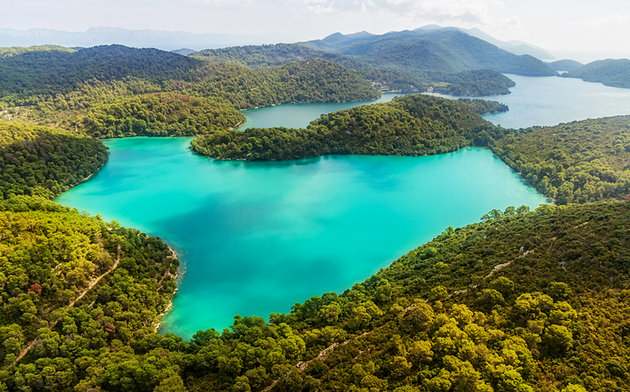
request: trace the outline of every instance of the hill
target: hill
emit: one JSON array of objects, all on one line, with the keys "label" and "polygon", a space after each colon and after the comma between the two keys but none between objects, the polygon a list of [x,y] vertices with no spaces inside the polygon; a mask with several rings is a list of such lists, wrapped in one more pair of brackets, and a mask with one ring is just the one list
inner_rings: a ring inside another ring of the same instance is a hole
[{"label": "hill", "polygon": [[[130,83],[134,84],[132,93],[166,91],[192,91],[197,95],[216,96],[229,99],[238,94],[238,104],[256,106],[304,100],[331,101],[366,99],[375,97],[379,94],[368,81],[340,65],[323,61],[312,61],[292,62],[278,67],[261,70],[253,70],[245,66],[226,62],[209,62],[155,49],[135,49],[117,45],[68,51],[52,50],[47,49],[19,51],[10,56],[0,57],[0,96],[6,101],[20,105],[28,105],[46,99],[50,100],[62,95],[83,91],[92,86],[115,84],[118,91],[122,90],[121,84]],[[257,93],[259,97],[247,97]],[[229,85],[230,82],[242,84]]]},{"label": "hill", "polygon": [[630,59],[609,59],[607,60],[596,61],[585,65],[565,75],[567,77],[579,78],[591,82],[598,82],[613,87],[630,88]]},{"label": "hill", "polygon": [[193,70],[201,66],[202,62],[187,57],[154,49],[135,49],[117,45],[81,49],[74,51],[45,50],[29,51],[16,55],[0,58],[0,96],[15,95],[23,96],[64,92],[77,88],[82,83],[94,80],[106,82],[134,77],[156,82],[171,79],[185,78]]},{"label": "hill", "polygon": [[287,129],[283,128],[263,129],[249,129],[244,132],[220,132],[194,139],[192,144],[194,151],[220,159],[277,160],[297,159],[330,154],[371,154],[426,155],[452,151],[471,144],[475,134],[480,133],[482,129],[491,128],[491,124],[483,120],[476,112],[490,108],[473,107],[470,104],[422,95],[414,95],[395,99],[392,103],[363,106],[344,111],[322,115],[319,120],[314,121],[305,129]]},{"label": "hill", "polygon": [[229,103],[218,99],[212,99],[188,96],[174,93],[155,93],[117,98],[117,99],[92,106],[87,114],[80,122],[83,129],[89,134],[95,137],[114,137],[140,135],[163,136],[189,136],[234,128],[244,122],[244,116]]},{"label": "hill", "polygon": [[[41,198],[18,197],[0,201],[0,234],[3,239],[0,249],[0,329],[0,389],[11,390],[25,389],[35,391],[70,391],[81,381],[84,366],[104,355],[108,355],[111,363],[123,363],[125,354],[133,345],[154,334],[161,313],[167,308],[176,285],[177,261],[164,243],[141,233],[83,215]],[[159,368],[165,375],[175,369]],[[105,381],[103,388],[112,390]],[[120,390],[131,390],[124,387],[114,388]],[[123,349],[119,354],[114,347]]]},{"label": "hill", "polygon": [[[92,135],[192,134],[206,131],[210,128],[230,128],[242,120],[233,108],[241,109],[295,102],[336,102],[375,99],[381,94],[371,83],[356,72],[338,64],[320,59],[291,62],[276,66],[255,69],[230,61],[204,61],[153,49],[134,49],[121,46],[109,46],[67,51],[49,48],[8,49],[5,56],[0,55],[0,117],[7,119],[20,119],[45,125],[80,131],[89,131]],[[175,124],[184,113],[192,114],[188,124]],[[112,120],[109,114],[125,116],[124,122],[134,120],[136,124],[122,124],[123,119]],[[165,115],[175,118],[154,120]],[[141,125],[142,121],[151,122],[150,126]],[[103,127],[117,127],[121,129],[103,129]],[[215,120],[208,118],[210,114],[216,116]],[[144,94],[171,93],[159,95]]]},{"label": "hill", "polygon": [[573,72],[582,67],[583,64],[574,60],[567,59],[565,60],[560,60],[547,63],[551,68],[557,72]]},{"label": "hill", "polygon": [[552,59],[554,56],[546,50],[537,46],[521,41],[505,41],[497,39],[481,30],[477,28],[470,28],[448,27],[437,25],[426,25],[415,30],[418,31],[449,31],[460,31],[483,40],[511,53],[518,55],[529,55],[541,59]]},{"label": "hill", "polygon": [[273,66],[296,60],[313,59],[324,59],[355,70],[384,89],[408,91],[425,91],[430,89],[455,95],[490,95],[507,94],[514,83],[500,73],[510,73],[534,76],[556,75],[554,71],[542,62],[530,56],[517,56],[486,42],[455,29],[440,29],[397,32],[380,35],[361,33],[346,35],[337,33],[323,39],[301,43],[237,47],[202,51],[195,54],[196,58],[235,60],[254,67]]},{"label": "hill", "polygon": [[536,127],[523,131],[507,132],[504,137],[492,145],[493,150],[506,162],[543,193],[561,204],[592,201],[610,198],[625,198],[630,194],[630,117],[622,116],[561,124],[554,127]]},{"label": "hill", "polygon": [[[290,313],[273,315],[269,324],[258,318],[236,318],[232,329],[223,332],[201,331],[190,341],[152,333],[153,324],[172,295],[176,264],[161,242],[35,198],[0,201],[0,230],[7,240],[0,249],[0,256],[25,255],[0,264],[0,273],[17,278],[2,281],[4,298],[0,332],[2,339],[0,385],[9,389],[43,390],[178,391],[226,390],[281,391],[310,390],[360,390],[433,391],[446,390],[509,391],[560,390],[564,392],[623,390],[628,381],[625,309],[630,285],[629,202],[613,202],[559,207],[547,206],[532,212],[516,208],[489,214],[482,223],[447,231],[341,295],[328,293],[294,306]],[[36,249],[56,249],[53,255]]]},{"label": "hill", "polygon": [[451,72],[486,69],[504,73],[510,73],[528,76],[546,76],[553,75],[553,71],[541,61],[531,56],[525,55],[518,56],[501,49],[485,41],[457,30],[441,29],[443,30],[423,30],[394,32],[381,35],[346,35],[336,34],[319,41],[309,41],[305,45],[338,54],[348,55],[370,63],[378,63],[382,65],[394,65],[416,70]]},{"label": "hill", "polygon": [[19,122],[0,121],[0,198],[5,198],[11,195],[20,195],[24,194],[49,196],[56,195],[79,183],[97,171],[107,161],[107,150],[100,141],[88,137],[75,134],[63,130],[47,128]]}]

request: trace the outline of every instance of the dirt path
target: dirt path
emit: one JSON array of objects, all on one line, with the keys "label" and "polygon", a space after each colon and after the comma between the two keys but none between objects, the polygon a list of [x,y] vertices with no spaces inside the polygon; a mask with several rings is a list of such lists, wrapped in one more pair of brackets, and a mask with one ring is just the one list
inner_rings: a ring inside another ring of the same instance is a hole
[{"label": "dirt path", "polygon": [[[91,281],[85,289],[73,300],[64,308],[71,309],[95,287],[99,282],[110,274],[119,266],[121,258],[121,248],[118,244],[117,251],[117,256],[113,265],[106,271]],[[20,352],[16,358],[13,364],[14,366],[18,364],[39,342],[39,338],[35,338],[26,345]],[[53,329],[58,325],[59,320],[57,320],[52,324],[51,329]]]}]

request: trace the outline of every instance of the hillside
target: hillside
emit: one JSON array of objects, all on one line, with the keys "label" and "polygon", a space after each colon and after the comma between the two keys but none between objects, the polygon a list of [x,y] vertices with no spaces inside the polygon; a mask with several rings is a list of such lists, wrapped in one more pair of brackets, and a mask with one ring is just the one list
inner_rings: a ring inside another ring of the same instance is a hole
[{"label": "hillside", "polygon": [[[65,51],[45,47],[7,50],[7,57],[0,56],[0,118],[25,120],[43,125],[88,132],[97,136],[149,134],[153,135],[194,134],[217,128],[232,128],[242,120],[234,107],[241,109],[295,102],[339,102],[374,99],[380,96],[380,92],[361,75],[338,64],[322,60],[311,60],[292,62],[277,66],[254,69],[232,61],[203,61],[164,51],[126,48],[122,45]],[[188,117],[188,123],[179,121],[183,115]],[[124,118],[114,119],[110,115]]]},{"label": "hillside", "polygon": [[[133,344],[141,346],[144,339],[155,337],[155,329],[161,313],[166,309],[175,289],[177,262],[166,245],[158,239],[87,216],[40,198],[19,197],[0,201],[0,235],[3,239],[0,250],[0,389],[40,391],[71,391],[88,373],[108,377],[92,366],[106,357],[110,364],[124,365]],[[126,380],[116,379],[119,387],[109,385],[103,378],[101,384],[105,389],[131,390],[119,385]],[[157,366],[164,377],[176,372],[176,368]],[[87,390],[79,385],[77,390]]]},{"label": "hillside", "polygon": [[541,61],[531,56],[525,55],[518,56],[501,49],[485,41],[460,31],[444,29],[446,30],[424,30],[393,32],[380,35],[347,35],[335,34],[322,40],[306,42],[308,46],[333,53],[347,55],[367,62],[401,66],[409,69],[431,71],[456,72],[485,69],[503,73],[510,73],[528,76],[546,76],[553,75],[553,71]]},{"label": "hillside", "polygon": [[565,60],[560,60],[547,63],[554,71],[561,72],[573,72],[585,65],[581,63],[574,60],[567,59]]},{"label": "hillside", "polygon": [[37,126],[25,123],[4,121],[0,121],[0,198],[22,194],[51,196],[62,192],[79,183],[99,169],[107,159],[107,150],[100,141],[61,130]]},{"label": "hillside", "polygon": [[42,49],[14,50],[15,54],[0,57],[0,97],[7,103],[20,106],[37,104],[55,99],[66,100],[66,95],[73,95],[96,87],[112,85],[119,91],[125,89],[120,85],[131,84],[130,93],[163,91],[190,92],[194,95],[215,96],[230,100],[234,105],[248,107],[298,101],[342,101],[374,98],[380,95],[366,79],[340,65],[320,60],[293,62],[281,66],[257,70],[230,62],[204,61],[169,52],[152,49],[136,49],[115,45],[68,51]]},{"label": "hillside", "polygon": [[234,128],[246,120],[242,114],[227,102],[220,100],[195,97],[172,93],[157,93],[122,97],[106,103],[94,105],[83,119],[81,126],[90,135],[96,137],[114,137],[140,135],[163,136],[189,136]]},{"label": "hillside", "polygon": [[481,119],[476,112],[481,109],[470,104],[422,95],[414,95],[395,99],[392,103],[363,106],[344,111],[322,115],[319,120],[314,121],[305,129],[287,129],[283,128],[263,129],[249,129],[244,132],[220,132],[194,139],[192,145],[194,151],[220,159],[277,160],[296,159],[331,154],[369,154],[426,155],[452,151],[471,144],[476,135],[481,129],[492,128],[491,124]]},{"label": "hillside", "polygon": [[105,81],[119,80],[132,77],[140,78],[155,82],[164,80],[186,78],[189,73],[202,65],[200,61],[176,54],[155,49],[135,49],[117,45],[81,49],[76,51],[43,50],[26,52],[6,57],[0,57],[0,96],[18,95],[22,96],[55,93],[68,91],[78,87],[81,83],[94,80]]},{"label": "hillside", "polygon": [[[16,199],[0,203],[0,229],[9,240],[0,247],[0,255],[25,254],[0,265],[5,276],[16,276],[22,279],[2,282],[6,295],[0,329],[3,343],[0,385],[13,389],[65,391],[98,388],[111,391],[302,390],[354,390],[439,391],[444,390],[511,391],[560,390],[564,392],[624,390],[628,380],[625,312],[630,284],[630,220],[630,202],[608,202],[560,207],[546,206],[534,212],[513,209],[489,214],[482,223],[447,231],[341,295],[329,293],[294,306],[289,314],[272,316],[268,325],[258,318],[237,318],[232,329],[221,334],[212,330],[200,332],[190,341],[150,333],[154,320],[172,294],[175,263],[160,242],[40,200]],[[16,355],[26,347],[32,347],[15,367]],[[40,248],[57,250],[54,254],[36,252]],[[85,283],[104,275],[92,288]]]},{"label": "hillside", "polygon": [[358,72],[384,89],[412,92],[424,91],[428,89],[459,96],[508,94],[515,83],[500,73],[505,72],[540,76],[555,74],[545,64],[531,57],[513,55],[486,42],[455,30],[441,30],[392,33],[381,36],[366,33],[349,35],[335,34],[322,40],[300,43],[236,47],[202,51],[195,53],[194,58],[237,61],[252,67],[276,66],[287,62],[308,59],[321,59],[339,64]]},{"label": "hillside", "polygon": [[630,59],[610,59],[606,60],[596,61],[585,65],[565,75],[567,77],[579,78],[591,82],[598,82],[613,87],[630,88]]},{"label": "hillside", "polygon": [[508,132],[505,137],[493,143],[492,148],[507,164],[515,169],[541,192],[561,204],[592,201],[610,198],[627,198],[630,193],[630,117],[625,116],[582,121],[563,124],[554,127],[534,128],[519,132]]}]

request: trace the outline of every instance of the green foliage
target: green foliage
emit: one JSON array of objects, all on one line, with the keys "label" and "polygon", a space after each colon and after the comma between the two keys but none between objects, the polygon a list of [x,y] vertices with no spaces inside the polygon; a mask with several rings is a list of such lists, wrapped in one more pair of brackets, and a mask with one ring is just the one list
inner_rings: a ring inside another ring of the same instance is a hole
[{"label": "green foliage", "polygon": [[0,121],[0,198],[22,194],[51,196],[58,194],[83,180],[92,174],[104,164],[107,158],[107,151],[103,144],[96,140],[65,131],[32,125],[25,123],[4,121]]},{"label": "green foliage", "polygon": [[195,69],[201,66],[202,62],[183,56],[154,49],[134,49],[118,45],[112,45],[81,49],[74,51],[29,50],[10,56],[0,57],[0,96],[15,95],[25,96],[29,95],[50,94],[67,91],[77,88],[82,83],[93,80],[110,81],[133,77],[154,81],[185,78]]},{"label": "green foliage", "polygon": [[142,135],[165,136],[187,136],[212,132],[218,130],[235,128],[244,121],[244,116],[228,103],[217,99],[209,99],[194,97],[172,93],[158,93],[123,97],[101,104],[94,105],[83,119],[82,126],[86,132],[95,137],[112,137]]},{"label": "green foliage", "polygon": [[152,352],[140,359],[128,354],[133,346],[140,347],[142,341],[153,336],[160,315],[166,308],[174,291],[177,262],[166,245],[158,239],[66,209],[44,199],[21,196],[0,202],[0,304],[0,333],[3,342],[0,348],[0,365],[4,371],[11,369],[11,377],[0,371],[0,378],[12,390],[70,390],[79,383],[101,385],[106,388],[125,390],[131,385],[177,385],[177,369],[170,361],[151,359]]},{"label": "green foliage", "polygon": [[234,62],[204,61],[154,49],[136,49],[115,45],[68,51],[34,50],[0,58],[0,94],[6,102],[21,105],[40,105],[43,101],[50,105],[60,106],[78,91],[83,95],[74,106],[82,106],[82,100],[94,100],[90,86],[105,86],[114,85],[121,92],[126,84],[131,84],[131,90],[142,83],[144,92],[172,91],[190,95],[225,98],[239,108],[246,108],[292,102],[335,102],[374,98],[380,94],[365,78],[341,65],[318,59],[291,62],[274,67],[255,70]]},{"label": "green foliage", "polygon": [[340,65],[322,60],[307,60],[309,61],[293,62],[276,67],[251,69],[241,64],[232,62],[205,62],[203,67],[197,70],[190,81],[185,82],[175,81],[166,84],[165,89],[185,92],[195,95],[222,97],[241,109],[285,103],[314,102],[341,102],[376,98],[381,94],[366,80],[356,73]]},{"label": "green foliage", "polygon": [[562,124],[554,127],[532,128],[527,130],[506,133],[506,136],[492,144],[492,149],[510,166],[516,170],[540,191],[560,204],[576,202],[585,202],[610,198],[623,198],[630,194],[630,117],[613,117]]},{"label": "green foliage", "polygon": [[[590,391],[620,390],[628,381],[624,361],[630,354],[623,341],[630,275],[629,255],[630,202],[617,202],[542,208],[530,213],[513,209],[477,224],[446,232],[340,296],[329,293],[295,306],[290,314],[273,316],[270,325],[257,318],[236,318],[232,328],[223,332],[199,331],[190,342],[153,333],[158,314],[165,309],[175,286],[176,262],[161,241],[77,213],[42,199],[22,197],[0,202],[0,261],[2,358],[4,365],[0,380],[11,389],[62,390],[99,388],[112,391],[193,390],[300,390],[307,388],[318,390],[430,390],[523,391],[585,388]],[[481,292],[495,290],[504,300],[490,308],[477,301]],[[113,266],[118,258],[122,262],[72,307],[72,301]],[[13,366],[17,353],[35,338],[37,342],[17,366]],[[569,286],[573,294],[561,299]]]},{"label": "green foliage", "polygon": [[471,144],[476,135],[483,129],[493,127],[470,108],[472,104],[421,95],[414,95],[395,99],[392,103],[358,107],[345,111],[323,115],[320,119],[313,122],[305,129],[286,129],[282,128],[262,129],[250,129],[244,132],[220,132],[193,139],[193,149],[199,153],[221,159],[276,160],[296,159],[328,154],[365,154],[426,155],[452,151]]}]

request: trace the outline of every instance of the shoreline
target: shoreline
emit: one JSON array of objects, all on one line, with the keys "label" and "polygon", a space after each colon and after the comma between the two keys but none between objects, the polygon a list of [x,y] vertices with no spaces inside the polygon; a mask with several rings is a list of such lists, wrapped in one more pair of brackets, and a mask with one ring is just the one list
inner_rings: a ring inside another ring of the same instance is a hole
[{"label": "shoreline", "polygon": [[[158,334],[162,324],[164,318],[173,308],[173,303],[175,296],[179,290],[179,286],[185,272],[182,262],[174,248],[167,244],[170,254],[168,257],[172,260],[178,260],[178,266],[174,278],[176,285],[166,306],[163,311],[159,313],[153,323],[153,332]],[[170,273],[166,272],[170,275]]]}]

